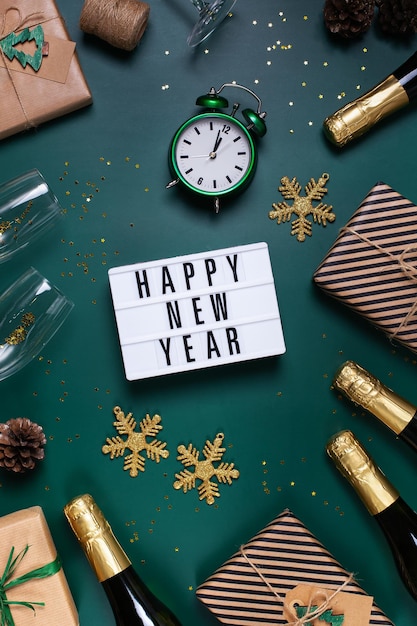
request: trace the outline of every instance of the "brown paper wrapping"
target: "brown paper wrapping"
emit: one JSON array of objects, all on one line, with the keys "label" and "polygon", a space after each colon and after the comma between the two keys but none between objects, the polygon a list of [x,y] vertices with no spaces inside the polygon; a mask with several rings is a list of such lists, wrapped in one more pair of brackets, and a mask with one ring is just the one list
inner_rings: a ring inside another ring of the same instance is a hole
[{"label": "brown paper wrapping", "polygon": [[[237,626],[273,626],[289,624],[284,612],[284,600],[288,592],[300,585],[308,585],[328,590],[339,590],[344,583],[343,593],[352,593],[354,598],[358,594],[366,595],[365,591],[358,585],[326,549],[291,511],[285,509],[281,514],[245,545],[243,551],[239,550],[196,590],[197,596],[222,623]],[[376,605],[372,600],[369,623],[380,626],[395,626]],[[257,571],[262,574],[268,585],[264,581]]]},{"label": "brown paper wrapping", "polygon": [[18,0],[12,4],[19,11],[11,10],[10,1],[0,0],[0,28],[4,23],[3,32],[7,34],[17,26],[19,19],[28,17],[25,27],[33,28],[39,22],[43,27],[46,41],[50,44],[48,56],[44,56],[40,70],[36,72],[28,64],[24,70],[16,58],[10,61],[0,54],[0,90],[1,94],[0,109],[0,139],[4,138],[81,108],[92,102],[92,97],[79,63],[74,44],[71,50],[68,32],[54,0]]},{"label": "brown paper wrapping", "polygon": [[335,242],[314,274],[313,280],[323,290],[364,317],[393,340],[417,353],[417,244],[415,235],[417,228],[417,206],[387,185],[381,182],[376,184],[370,191],[345,227],[340,232]]},{"label": "brown paper wrapping", "polygon": [[[45,606],[35,606],[35,615],[29,607],[11,605],[11,611],[16,626],[78,626],[79,622],[77,611],[62,567],[57,573],[47,578],[31,580],[16,586],[6,592],[8,600],[36,602],[44,602]],[[57,555],[56,549],[41,507],[35,506],[9,514],[0,518],[0,574],[4,572],[11,548],[14,547],[14,557],[29,544],[29,549],[15,571],[13,579],[54,561]]]}]

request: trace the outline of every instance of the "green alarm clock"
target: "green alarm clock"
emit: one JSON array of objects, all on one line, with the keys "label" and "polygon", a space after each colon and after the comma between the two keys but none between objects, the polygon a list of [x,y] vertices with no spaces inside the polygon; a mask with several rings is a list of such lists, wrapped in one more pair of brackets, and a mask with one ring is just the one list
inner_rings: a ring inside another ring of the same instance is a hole
[{"label": "green alarm clock", "polygon": [[[205,112],[195,115],[183,123],[173,137],[169,151],[169,165],[172,174],[175,178],[165,187],[170,188],[178,184],[187,190],[201,197],[213,198],[215,211],[219,212],[221,197],[238,193],[247,187],[255,173],[257,161],[256,137],[262,137],[266,134],[265,112],[261,112],[262,104],[260,99],[251,89],[235,83],[225,83],[217,91],[213,86],[208,93],[196,99],[196,104],[205,108]],[[257,102],[257,110],[243,109],[242,114],[245,124],[235,117],[240,105],[235,103],[230,114],[221,111],[229,106],[227,100],[219,94],[226,87],[241,89],[253,96]]]}]

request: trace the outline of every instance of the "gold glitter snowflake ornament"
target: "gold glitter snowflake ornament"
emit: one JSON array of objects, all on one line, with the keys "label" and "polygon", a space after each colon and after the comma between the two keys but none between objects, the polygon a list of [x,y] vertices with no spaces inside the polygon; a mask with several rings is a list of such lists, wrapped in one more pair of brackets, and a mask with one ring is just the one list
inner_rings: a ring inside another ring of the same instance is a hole
[{"label": "gold glitter snowflake ornament", "polygon": [[[139,471],[145,472],[145,458],[139,453],[146,451],[147,458],[154,460],[159,464],[161,457],[166,459],[169,455],[169,451],[165,449],[167,444],[156,439],[148,442],[146,438],[154,436],[163,428],[160,423],[162,418],[158,415],[154,415],[152,419],[148,413],[140,423],[140,432],[136,432],[137,423],[134,419],[131,413],[125,414],[118,405],[113,410],[117,420],[113,423],[119,434],[118,436],[106,439],[106,443],[102,448],[103,454],[110,454],[110,458],[113,459],[124,455],[127,449],[131,451],[124,459],[124,470],[129,472],[130,476],[134,477],[138,476]],[[127,435],[127,439],[122,439],[120,435]]]},{"label": "gold glitter snowflake ornament", "polygon": [[199,500],[205,499],[206,503],[210,505],[214,503],[216,497],[220,497],[220,495],[217,483],[211,480],[214,476],[219,482],[231,484],[233,479],[239,478],[239,471],[234,468],[234,463],[227,463],[221,462],[216,467],[212,464],[217,461],[221,461],[226,448],[221,447],[224,437],[224,433],[218,433],[213,442],[207,440],[202,453],[206,460],[199,461],[200,452],[193,447],[191,443],[186,447],[180,444],[177,449],[179,453],[177,458],[186,468],[194,465],[194,473],[186,469],[175,475],[177,479],[173,485],[175,489],[182,489],[184,493],[191,489],[195,488],[197,479],[201,481],[198,487]]},{"label": "gold glitter snowflake ornament", "polygon": [[291,223],[291,235],[296,235],[297,240],[301,242],[305,240],[306,236],[312,236],[312,222],[306,218],[310,214],[313,218],[314,222],[326,226],[328,222],[333,222],[336,216],[332,212],[332,206],[321,203],[313,207],[313,201],[316,200],[320,201],[328,191],[325,185],[329,178],[329,174],[323,173],[316,183],[312,177],[309,182],[305,187],[305,196],[300,196],[301,186],[295,177],[291,180],[287,177],[281,178],[281,185],[278,189],[285,200],[290,199],[294,201],[291,207],[286,201],[271,204],[274,210],[269,212],[269,217],[272,221],[276,219],[278,224],[285,222],[290,220],[293,213],[298,217]]}]

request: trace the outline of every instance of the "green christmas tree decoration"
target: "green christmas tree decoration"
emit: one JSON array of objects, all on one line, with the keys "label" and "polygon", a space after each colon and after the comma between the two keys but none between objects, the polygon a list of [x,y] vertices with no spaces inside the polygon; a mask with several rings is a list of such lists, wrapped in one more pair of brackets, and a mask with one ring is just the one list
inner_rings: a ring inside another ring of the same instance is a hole
[{"label": "green christmas tree decoration", "polygon": [[[37,25],[33,29],[25,28],[17,33],[12,32],[2,39],[0,41],[0,47],[5,56],[11,61],[16,58],[24,69],[28,64],[36,71],[38,71],[42,64],[44,40],[44,32],[41,25]],[[33,55],[28,54],[21,48],[16,48],[17,44],[23,44],[34,41],[36,45],[36,49]]]},{"label": "green christmas tree decoration", "polygon": [[[327,609],[317,617],[314,617],[314,621],[317,619],[333,626],[342,626],[344,622],[344,615],[342,614],[334,615],[332,609]],[[299,605],[295,607],[296,609],[296,614],[298,618],[302,618],[306,616],[308,612],[308,607]],[[309,613],[313,613],[317,612],[319,606],[311,606]],[[306,622],[304,626],[313,626],[313,622]]]}]

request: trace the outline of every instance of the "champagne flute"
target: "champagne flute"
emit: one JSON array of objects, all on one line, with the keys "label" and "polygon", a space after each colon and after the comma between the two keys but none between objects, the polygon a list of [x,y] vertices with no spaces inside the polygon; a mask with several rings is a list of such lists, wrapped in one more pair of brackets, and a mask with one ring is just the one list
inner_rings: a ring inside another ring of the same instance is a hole
[{"label": "champagne flute", "polygon": [[36,169],[32,169],[0,185],[0,263],[8,260],[18,252],[23,249],[52,228],[63,212],[57,198],[40,172]]},{"label": "champagne flute", "polygon": [[188,46],[194,47],[203,41],[214,31],[230,12],[235,4],[236,0],[213,0],[209,1],[203,0],[190,0],[199,13],[199,18],[187,39]]},{"label": "champagne flute", "polygon": [[0,381],[14,374],[31,361],[49,341],[64,322],[74,305],[62,292],[32,267],[23,274],[7,289],[0,296]]}]

